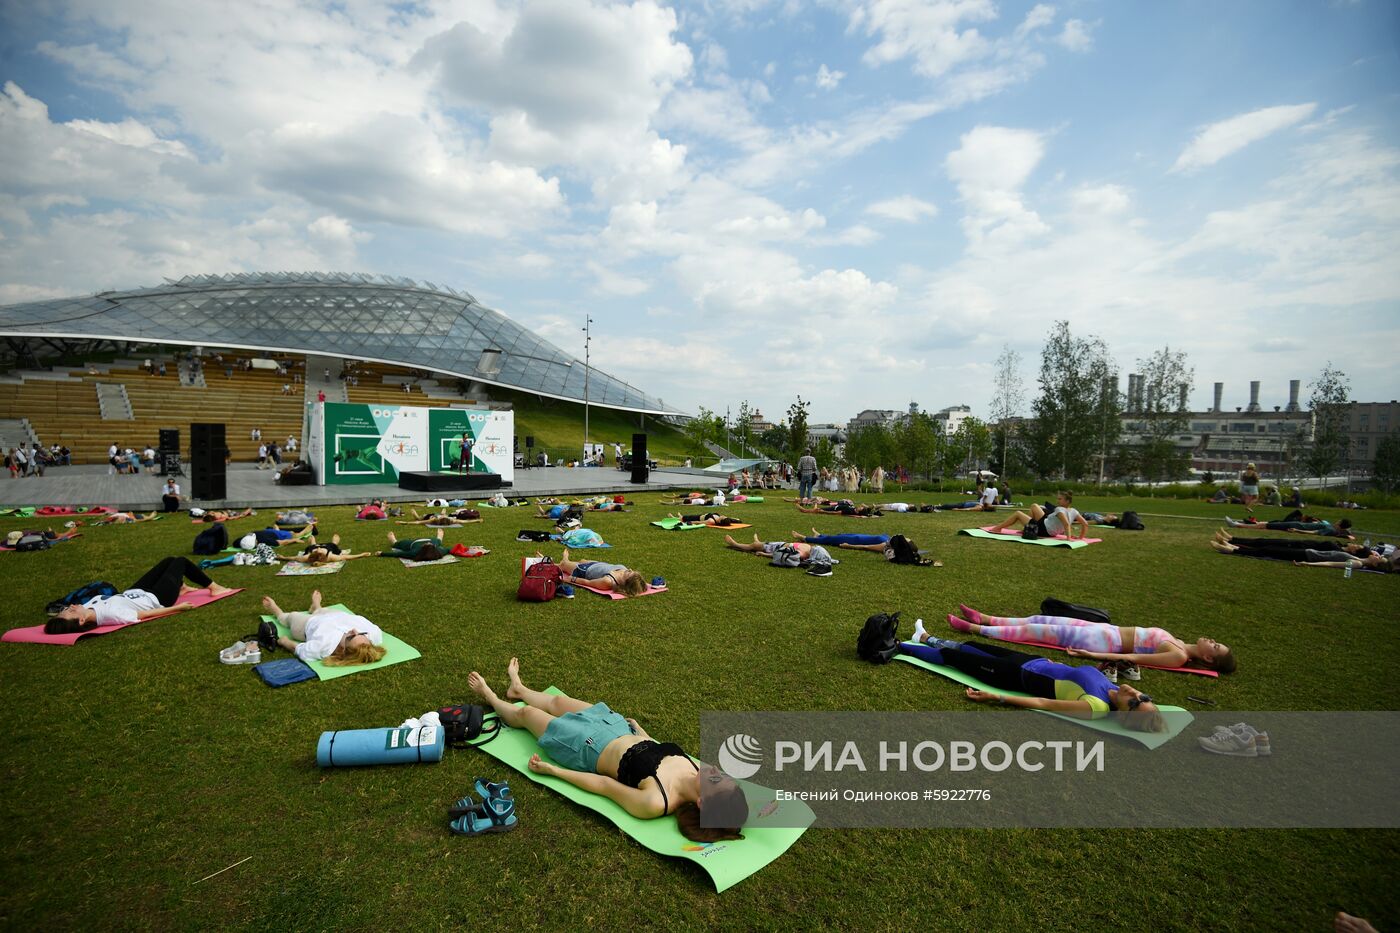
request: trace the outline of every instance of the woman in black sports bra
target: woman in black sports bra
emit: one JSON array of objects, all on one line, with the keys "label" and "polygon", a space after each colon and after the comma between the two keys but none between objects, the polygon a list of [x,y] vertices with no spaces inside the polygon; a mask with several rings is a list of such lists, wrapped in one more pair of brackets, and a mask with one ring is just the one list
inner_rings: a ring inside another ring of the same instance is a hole
[{"label": "woman in black sports bra", "polygon": [[[468,686],[489,703],[507,726],[529,728],[553,761],[534,755],[528,765],[533,772],[557,776],[582,789],[608,797],[637,818],[650,819],[675,814],[682,834],[693,841],[710,842],[743,838],[739,830],[749,815],[746,797],[736,781],[712,765],[698,764],[674,743],[657,743],[634,720],[620,716],[603,703],[590,703],[562,695],[547,694],[524,686],[519,677],[519,659],[512,658],[506,671],[510,682],[504,699],[500,699],[476,670],[469,675]],[[701,808],[708,814],[702,826]],[[526,707],[516,706],[514,701],[525,701]]]}]

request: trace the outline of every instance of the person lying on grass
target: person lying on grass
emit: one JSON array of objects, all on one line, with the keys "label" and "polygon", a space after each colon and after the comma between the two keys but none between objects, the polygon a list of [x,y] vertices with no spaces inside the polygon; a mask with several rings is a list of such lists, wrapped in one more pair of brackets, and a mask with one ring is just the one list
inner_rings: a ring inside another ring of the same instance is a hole
[{"label": "person lying on grass", "polygon": [[1079,527],[1081,538],[1088,536],[1088,521],[1072,506],[1073,496],[1068,490],[1057,493],[1057,506],[1052,510],[1048,511],[1038,504],[1031,504],[1029,513],[1018,511],[988,530],[997,533],[1012,527],[1022,529],[1034,525],[1041,537],[1052,537],[1063,535],[1072,541],[1075,537],[1074,528]]},{"label": "person lying on grass", "polygon": [[383,631],[367,619],[343,609],[323,608],[321,591],[316,590],[312,593],[309,611],[303,612],[286,612],[269,596],[263,598],[262,607],[290,631],[292,637],[280,636],[277,643],[304,662],[318,660],[329,666],[347,666],[373,663],[383,659],[388,650],[383,647]]},{"label": "person lying on grass", "polygon": [[[1348,566],[1374,570],[1385,573],[1396,572],[1394,561],[1359,545],[1309,547],[1310,542],[1275,539],[1259,539],[1237,538],[1222,540],[1219,536],[1225,534],[1222,529],[1211,542],[1211,546],[1220,553],[1277,560],[1290,561],[1295,565],[1339,568]],[[1350,548],[1358,548],[1358,553],[1351,552]]]},{"label": "person lying on grass", "polygon": [[314,566],[320,566],[373,556],[371,552],[355,553],[345,553],[340,546],[340,535],[334,534],[329,542],[319,544],[313,537],[300,554],[285,556],[281,559],[287,561],[305,563]]},{"label": "person lying on grass", "polygon": [[438,528],[435,538],[419,538],[400,542],[392,531],[387,534],[389,549],[379,553],[379,556],[391,557],[416,561],[437,561],[448,553],[443,541],[443,529]]},{"label": "person lying on grass", "polygon": [[1344,538],[1348,540],[1354,540],[1355,536],[1351,533],[1352,523],[1349,519],[1344,519],[1335,524],[1327,520],[1320,520],[1296,510],[1283,520],[1261,523],[1253,521],[1238,521],[1226,516],[1225,521],[1230,527],[1252,527],[1298,534]]},{"label": "person lying on grass", "polygon": [[[637,596],[647,591],[647,582],[640,573],[623,565],[594,561],[578,562],[571,560],[567,546],[558,562],[563,576],[562,582],[583,584],[594,589],[618,592],[626,596]],[[538,551],[536,557],[544,557]]]},{"label": "person lying on grass", "polygon": [[910,641],[901,646],[902,652],[931,663],[951,667],[999,689],[1029,693],[1029,697],[1010,696],[968,687],[966,697],[975,702],[999,702],[1008,705],[1060,713],[1080,718],[1099,719],[1116,712],[1128,728],[1145,732],[1167,731],[1167,723],[1151,697],[1128,685],[1115,685],[1097,667],[1064,664],[998,646],[940,639],[930,635],[918,624]]},{"label": "person lying on grass", "polygon": [[880,506],[868,504],[857,505],[853,501],[844,499],[835,501],[828,500],[811,507],[797,506],[798,511],[813,514],[839,514],[854,517],[875,517],[881,514]]},{"label": "person lying on grass", "polygon": [[732,549],[765,557],[771,557],[774,551],[780,546],[789,545],[795,548],[804,563],[810,560],[813,546],[802,541],[776,541],[764,542],[755,533],[752,542],[744,543],[737,542],[729,535],[724,536],[725,547]]},{"label": "person lying on grass", "polygon": [[355,516],[357,520],[383,520],[387,518],[386,503],[381,499],[374,499],[359,508]]},{"label": "person lying on grass", "polygon": [[570,507],[565,504],[556,502],[551,504],[542,504],[537,507],[537,513],[536,517],[557,520],[562,518]]},{"label": "person lying on grass", "polygon": [[436,527],[454,527],[481,522],[480,516],[472,516],[473,510],[463,508],[453,511],[447,511],[420,516],[415,510],[410,510],[414,520],[400,520],[395,524],[406,525],[426,525]]},{"label": "person lying on grass", "polygon": [[[890,535],[878,534],[822,534],[814,526],[810,536],[796,531],[792,532],[793,542],[827,547],[832,546],[847,549],[870,551],[881,554],[889,561],[908,564],[915,563],[926,566],[943,567],[942,562],[923,558],[919,553],[917,545],[912,539],[904,538],[902,543],[893,539]],[[905,555],[900,556],[897,549]]]},{"label": "person lying on grass", "polygon": [[[1229,647],[1206,636],[1188,644],[1164,629],[1121,626],[1062,617],[1039,615],[1020,618],[995,616],[981,613],[965,604],[959,604],[960,616],[948,615],[948,623],[956,630],[1010,642],[1047,644],[1063,648],[1071,656],[1088,658],[1108,662],[1125,662],[1129,665],[1165,668],[1184,667],[1191,663],[1223,673],[1233,673],[1238,663]],[[1131,666],[1124,671],[1128,679],[1137,679]]]},{"label": "person lying on grass", "polygon": [[981,500],[966,500],[961,502],[937,505],[933,507],[933,511],[982,511],[995,512],[996,508],[994,504],[986,503]]},{"label": "person lying on grass", "polygon": [[[78,631],[102,625],[131,624],[174,610],[182,611],[197,608],[184,598],[196,590],[207,588],[213,597],[229,593],[231,588],[218,585],[201,569],[185,557],[175,556],[162,559],[124,591],[112,596],[94,598],[81,605],[73,604],[61,609],[56,618],[76,623]],[[187,586],[186,579],[197,586]]]},{"label": "person lying on grass", "polygon": [[153,511],[140,516],[133,512],[118,512],[110,513],[94,519],[91,524],[95,526],[118,524],[138,523],[156,520],[158,516],[157,512]]},{"label": "person lying on grass", "polygon": [[620,715],[601,702],[593,704],[564,695],[548,694],[526,687],[519,678],[519,660],[513,657],[507,667],[509,686],[501,699],[476,670],[469,673],[468,686],[488,703],[508,726],[528,729],[556,764],[533,754],[528,765],[532,772],[558,777],[583,790],[609,798],[638,819],[655,819],[674,814],[683,835],[696,842],[714,842],[744,838],[740,831],[748,815],[748,804],[740,785],[717,768],[695,762],[677,744],[655,742],[635,720]]},{"label": "person lying on grass", "polygon": [[684,515],[680,513],[668,513],[668,518],[678,519],[685,524],[705,524],[717,527],[727,527],[737,524],[742,524],[741,520],[715,512]]},{"label": "person lying on grass", "polygon": [[249,507],[240,512],[231,512],[227,510],[207,510],[201,515],[191,515],[195,520],[207,523],[232,521],[255,515],[255,511]]}]

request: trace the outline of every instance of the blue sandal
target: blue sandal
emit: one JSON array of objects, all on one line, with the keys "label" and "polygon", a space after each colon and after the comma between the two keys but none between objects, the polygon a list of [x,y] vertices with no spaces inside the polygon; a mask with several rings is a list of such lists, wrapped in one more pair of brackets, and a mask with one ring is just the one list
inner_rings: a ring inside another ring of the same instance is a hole
[{"label": "blue sandal", "polygon": [[476,777],[474,784],[474,789],[484,802],[492,799],[513,800],[513,795],[507,782],[492,782],[483,777]]},{"label": "blue sandal", "polygon": [[451,833],[461,835],[479,835],[489,833],[499,833],[511,831],[518,826],[518,819],[515,813],[514,801],[495,798],[486,800],[481,811],[468,812],[453,820],[449,825]]},{"label": "blue sandal", "polygon": [[448,811],[449,820],[454,820],[465,815],[473,813],[485,816],[485,810],[483,804],[477,803],[469,794],[458,800]]}]

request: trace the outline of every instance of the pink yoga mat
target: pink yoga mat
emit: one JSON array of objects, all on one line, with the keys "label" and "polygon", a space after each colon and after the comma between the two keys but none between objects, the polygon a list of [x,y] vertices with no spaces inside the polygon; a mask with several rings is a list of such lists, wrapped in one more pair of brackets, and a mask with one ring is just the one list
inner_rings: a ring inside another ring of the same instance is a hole
[{"label": "pink yoga mat", "polygon": [[[1012,537],[1021,537],[1021,531],[1016,529],[1003,529],[997,532],[995,524],[992,526],[984,526],[980,528],[981,531]],[[1103,539],[1095,538],[1083,538],[1081,539],[1075,539],[1089,544],[1096,543],[1101,543]],[[1057,540],[1069,540],[1065,534],[1050,536]]]},{"label": "pink yoga mat", "polygon": [[[575,586],[614,600],[620,600],[628,598],[627,596],[610,590],[599,589],[579,582],[574,581],[570,584]],[[667,587],[657,587],[649,584],[647,590],[640,594],[636,594],[640,597],[652,595],[667,591]]]},{"label": "pink yoga mat", "polygon": [[[45,632],[43,625],[12,629],[0,636],[0,641],[16,643],[30,643],[71,646],[79,640],[84,638],[109,634],[142,623],[137,622],[121,625],[100,626],[85,632],[52,635]],[[208,590],[199,590],[188,594],[183,598],[198,608],[243,591],[240,587],[218,597],[210,596]],[[168,611],[142,621],[146,622],[176,614],[175,610]]]}]

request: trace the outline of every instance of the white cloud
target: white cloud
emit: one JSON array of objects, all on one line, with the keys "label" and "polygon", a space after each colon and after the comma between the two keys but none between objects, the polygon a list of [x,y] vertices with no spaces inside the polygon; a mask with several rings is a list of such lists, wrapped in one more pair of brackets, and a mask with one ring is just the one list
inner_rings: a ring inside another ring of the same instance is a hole
[{"label": "white cloud", "polygon": [[1024,206],[1020,189],[1044,155],[1044,140],[1040,134],[1029,130],[990,126],[978,126],[961,137],[959,148],[950,153],[945,162],[949,176],[957,186],[966,209],[962,228],[974,246],[989,238],[1015,242],[1049,230],[1036,212]]},{"label": "white cloud", "polygon": [[602,294],[616,296],[632,296],[640,294],[650,289],[650,285],[645,279],[624,275],[595,261],[588,261],[585,265],[595,278],[597,291]]},{"label": "white cloud", "polygon": [[850,16],[850,29],[879,39],[864,55],[866,64],[875,67],[911,57],[917,73],[930,77],[938,77],[959,65],[987,54],[990,45],[976,28],[961,28],[964,23],[990,22],[998,17],[995,5],[991,0],[872,0],[856,5]]},{"label": "white cloud", "polygon": [[1055,40],[1057,44],[1072,52],[1082,53],[1091,50],[1093,43],[1093,38],[1091,32],[1092,27],[1078,19],[1069,19],[1064,25],[1062,30]]},{"label": "white cloud", "polygon": [[1205,126],[1180,155],[1170,170],[1172,172],[1190,172],[1213,164],[1241,149],[1278,131],[1306,120],[1317,109],[1315,103],[1269,107],[1236,116]]},{"label": "white cloud", "polygon": [[817,87],[824,90],[834,90],[845,76],[845,73],[841,71],[828,69],[827,65],[822,64],[814,78]]},{"label": "white cloud", "polygon": [[912,223],[926,217],[937,216],[938,210],[937,205],[910,195],[903,195],[873,203],[866,208],[867,213],[888,219]]},{"label": "white cloud", "polygon": [[1128,191],[1122,186],[1115,184],[1082,185],[1071,192],[1071,202],[1076,211],[1100,214],[1121,214],[1129,208],[1131,201]]},{"label": "white cloud", "polygon": [[149,149],[158,153],[189,158],[193,157],[188,148],[180,141],[161,139],[152,129],[130,117],[118,123],[110,123],[88,120],[69,120],[65,125],[70,128],[98,136],[120,145],[143,149]]}]

